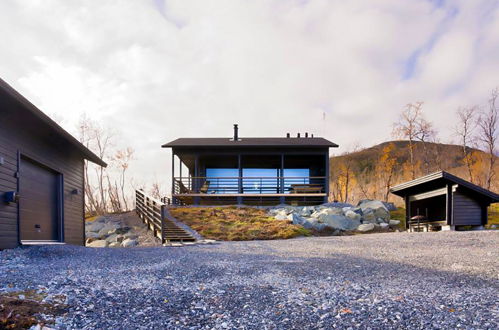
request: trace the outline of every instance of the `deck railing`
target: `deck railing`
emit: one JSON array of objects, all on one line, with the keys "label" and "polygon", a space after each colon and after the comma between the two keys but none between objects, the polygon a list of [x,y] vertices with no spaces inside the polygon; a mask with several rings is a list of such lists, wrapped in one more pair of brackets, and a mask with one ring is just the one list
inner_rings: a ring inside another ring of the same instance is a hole
[{"label": "deck railing", "polygon": [[326,177],[175,177],[173,181],[173,193],[176,194],[281,194],[304,193],[324,193],[326,190]]},{"label": "deck railing", "polygon": [[164,230],[163,225],[164,225],[163,218],[163,207],[165,207],[165,203],[153,198],[148,196],[141,190],[136,190],[136,212],[139,216],[149,228],[149,229],[153,231],[155,236],[162,239],[162,234]]}]

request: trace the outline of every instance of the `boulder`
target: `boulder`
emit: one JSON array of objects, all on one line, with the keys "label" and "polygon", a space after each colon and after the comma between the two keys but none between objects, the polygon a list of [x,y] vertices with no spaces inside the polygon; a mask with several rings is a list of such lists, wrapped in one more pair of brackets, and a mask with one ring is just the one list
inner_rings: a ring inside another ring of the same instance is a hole
[{"label": "boulder", "polygon": [[382,223],[380,223],[379,226],[381,230],[387,230],[389,228],[389,224],[384,222]]},{"label": "boulder", "polygon": [[274,218],[277,220],[289,220],[287,213],[283,210],[281,210],[275,214]]},{"label": "boulder", "polygon": [[361,215],[351,210],[347,210],[345,213],[345,216],[350,219],[352,220],[359,221],[361,220]]},{"label": "boulder", "polygon": [[106,240],[109,244],[111,243],[118,242],[118,236],[117,234],[113,234],[109,236],[106,239]]},{"label": "boulder", "polygon": [[119,242],[113,242],[109,244],[108,247],[112,248],[115,247],[121,247],[121,243]]},{"label": "boulder", "polygon": [[100,222],[92,221],[94,222],[89,223],[85,225],[85,230],[88,232],[99,232],[101,229],[105,227],[105,224]]},{"label": "boulder", "polygon": [[392,226],[398,226],[400,224],[400,220],[389,220],[389,225]]},{"label": "boulder", "polygon": [[95,239],[99,238],[99,237],[98,233],[91,231],[87,231],[85,234],[87,239]]},{"label": "boulder", "polygon": [[339,208],[341,209],[345,207],[353,207],[353,205],[348,203],[334,202],[330,202],[332,203],[325,203],[319,206],[321,208]]},{"label": "boulder", "polygon": [[364,213],[368,210],[370,209],[374,212],[374,216],[377,218],[388,219],[390,218],[390,214],[388,210],[383,203],[383,202],[375,200],[363,200],[359,202],[358,207],[360,207]]},{"label": "boulder", "polygon": [[362,222],[365,223],[375,223],[376,221],[376,217],[372,209],[365,209],[364,211],[363,209]]},{"label": "boulder", "polygon": [[296,225],[303,225],[303,224],[306,220],[306,219],[299,215],[295,213],[292,213],[292,223]]},{"label": "boulder", "polygon": [[88,244],[87,246],[90,247],[100,248],[107,247],[108,243],[106,240],[97,240]]},{"label": "boulder", "polygon": [[395,203],[389,202],[382,202],[389,212],[390,211],[396,211],[397,209],[397,207],[393,204]]},{"label": "boulder", "polygon": [[348,230],[352,230],[356,228],[360,225],[360,221],[354,220],[352,220],[342,215],[339,215],[332,214],[328,215],[325,215],[320,218],[320,222],[324,223],[327,227],[344,231]]},{"label": "boulder", "polygon": [[137,245],[138,244],[136,240],[134,239],[133,239],[128,238],[124,240],[121,244],[122,247],[133,247]]},{"label": "boulder", "polygon": [[362,232],[366,232],[374,230],[375,226],[373,223],[365,223],[367,224],[362,224],[357,227],[357,231]]},{"label": "boulder", "polygon": [[297,210],[299,215],[304,217],[308,217],[309,216],[314,212],[315,212],[315,208],[314,207],[306,206],[302,208],[301,207],[299,211]]}]

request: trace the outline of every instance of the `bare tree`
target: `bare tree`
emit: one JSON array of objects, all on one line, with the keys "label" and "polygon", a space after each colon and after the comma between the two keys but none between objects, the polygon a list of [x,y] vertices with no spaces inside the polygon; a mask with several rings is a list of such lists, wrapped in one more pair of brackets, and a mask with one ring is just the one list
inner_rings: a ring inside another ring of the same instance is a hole
[{"label": "bare tree", "polygon": [[125,210],[129,210],[128,206],[127,197],[125,192],[126,172],[129,167],[131,159],[133,161],[134,150],[128,146],[126,149],[120,150],[117,151],[113,159],[117,162],[117,165],[120,169],[120,185],[121,197],[123,204]]},{"label": "bare tree", "polygon": [[478,110],[476,106],[471,107],[463,108],[458,108],[457,113],[459,122],[455,129],[456,135],[459,137],[462,148],[463,157],[467,170],[470,182],[474,183],[473,166],[473,159],[470,146],[474,141],[474,136],[477,126],[477,118]]},{"label": "bare tree", "polygon": [[433,142],[436,136],[436,132],[434,128],[432,123],[428,121],[423,117],[420,111],[419,116],[416,121],[416,138],[422,143],[423,149],[423,161],[425,170],[425,174],[429,174],[431,170],[431,160],[432,158],[429,151],[428,144],[429,142]]},{"label": "bare tree", "polygon": [[495,165],[497,158],[496,151],[497,153],[497,145],[499,129],[498,127],[499,123],[499,111],[497,103],[497,99],[499,95],[499,88],[492,91],[488,109],[481,114],[478,121],[479,133],[479,139],[488,154],[488,158],[485,185],[487,189],[490,189],[495,176]]},{"label": "bare tree", "polygon": [[384,192],[383,197],[384,201],[388,201],[391,186],[395,175],[395,171],[397,163],[397,158],[392,154],[395,150],[395,144],[391,143],[384,147],[380,156],[377,166],[377,173],[383,187]]},{"label": "bare tree", "polygon": [[416,174],[415,158],[414,156],[415,142],[418,138],[420,128],[418,123],[421,117],[423,102],[418,102],[414,103],[410,103],[406,105],[405,109],[400,116],[398,121],[394,125],[393,135],[402,138],[409,140],[409,158],[411,169],[411,178],[415,180]]}]

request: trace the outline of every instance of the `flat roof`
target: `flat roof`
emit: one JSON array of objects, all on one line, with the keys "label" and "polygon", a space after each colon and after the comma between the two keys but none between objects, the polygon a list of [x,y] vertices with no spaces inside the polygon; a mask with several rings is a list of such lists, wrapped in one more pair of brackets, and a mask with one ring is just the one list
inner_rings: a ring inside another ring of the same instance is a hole
[{"label": "flat roof", "polygon": [[86,159],[106,168],[107,164],[105,162],[86,147],[54,121],[18,92],[1,78],[0,79],[0,88],[10,96],[21,104],[23,108],[36,117],[41,123],[46,125],[54,131],[58,135],[75,147],[84,157]]},{"label": "flat roof", "polygon": [[495,202],[499,202],[499,195],[493,192],[476,185],[468,181],[453,175],[447,172],[443,171],[439,171],[416,179],[411,181],[406,182],[395,186],[390,189],[390,192],[396,195],[401,196],[405,196],[408,189],[432,182],[441,181],[448,183],[453,183],[467,188],[477,193],[484,195],[488,197]]},{"label": "flat roof", "polygon": [[237,142],[230,138],[180,138],[162,145],[163,148],[180,148],[211,147],[273,147],[294,147],[303,148],[307,147],[326,148],[333,148],[338,147],[338,145],[326,139],[319,137],[272,137],[250,138],[246,138],[242,137]]}]

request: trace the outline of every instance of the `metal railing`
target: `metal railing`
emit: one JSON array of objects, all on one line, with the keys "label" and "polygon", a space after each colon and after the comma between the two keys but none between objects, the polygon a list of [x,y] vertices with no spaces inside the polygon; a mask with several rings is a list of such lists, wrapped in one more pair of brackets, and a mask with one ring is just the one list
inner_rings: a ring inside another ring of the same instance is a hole
[{"label": "metal railing", "polygon": [[281,194],[304,193],[324,193],[326,190],[326,177],[175,177],[173,180],[173,193],[176,194]]},{"label": "metal railing", "polygon": [[136,190],[136,212],[138,215],[144,222],[154,233],[154,235],[162,239],[163,239],[162,234],[164,230],[163,213],[163,208],[165,207],[165,203],[148,196],[141,190]]}]

